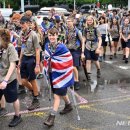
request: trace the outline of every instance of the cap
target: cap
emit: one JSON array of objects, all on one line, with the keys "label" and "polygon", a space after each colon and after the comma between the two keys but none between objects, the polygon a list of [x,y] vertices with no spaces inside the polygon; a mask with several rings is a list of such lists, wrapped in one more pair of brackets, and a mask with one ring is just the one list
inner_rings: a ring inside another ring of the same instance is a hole
[{"label": "cap", "polygon": [[33,20],[31,18],[24,16],[20,19],[20,22],[31,22]]}]

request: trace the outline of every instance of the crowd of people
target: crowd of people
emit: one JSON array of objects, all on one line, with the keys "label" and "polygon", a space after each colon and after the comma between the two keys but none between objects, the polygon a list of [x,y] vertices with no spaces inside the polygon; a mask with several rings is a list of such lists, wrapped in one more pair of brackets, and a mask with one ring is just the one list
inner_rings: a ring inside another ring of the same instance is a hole
[{"label": "crowd of people", "polygon": [[36,79],[45,77],[50,86],[52,91],[54,95],[54,101],[53,108],[47,118],[43,123],[48,126],[53,126],[54,122],[60,103],[60,98],[63,98],[65,105],[64,109],[59,114],[65,114],[73,110],[73,108],[68,96],[67,95],[67,91],[68,87],[74,86],[75,91],[80,89],[79,76],[79,71],[78,67],[80,67],[81,63],[84,63],[87,74],[87,79],[89,83],[91,80],[91,75],[92,63],[94,62],[96,66],[97,70],[97,78],[101,78],[101,70],[100,63],[106,60],[106,50],[108,46],[110,49],[110,61],[117,57],[117,51],[120,49],[123,55],[122,60],[127,64],[128,62],[130,46],[130,12],[123,10],[118,10],[108,11],[102,14],[98,14],[97,11],[87,15],[79,14],[77,15],[76,11],[74,11],[66,18],[63,14],[59,14],[52,8],[48,15],[48,17],[44,17],[42,22],[40,26],[38,26],[36,21],[32,14],[29,10],[24,13],[13,13],[10,17],[10,21],[2,24],[0,30],[0,117],[4,116],[7,112],[5,102],[13,103],[15,114],[13,118],[9,124],[9,127],[13,127],[18,125],[22,120],[20,112],[20,105],[19,101],[18,96],[21,92],[25,92],[25,86],[32,96],[32,103],[27,109],[31,111],[40,107],[39,97],[40,91]]}]

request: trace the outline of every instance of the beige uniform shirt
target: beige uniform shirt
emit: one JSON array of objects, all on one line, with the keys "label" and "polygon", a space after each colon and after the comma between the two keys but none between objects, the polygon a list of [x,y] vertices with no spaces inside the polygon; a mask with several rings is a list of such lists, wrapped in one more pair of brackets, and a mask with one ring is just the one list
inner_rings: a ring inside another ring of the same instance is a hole
[{"label": "beige uniform shirt", "polygon": [[[110,34],[112,38],[117,38],[121,35],[118,33],[121,31],[119,30],[117,25],[113,25],[110,31]],[[109,28],[110,30],[110,27]]]},{"label": "beige uniform shirt", "polygon": [[101,35],[98,29],[97,28],[93,28],[90,30],[89,28],[85,28],[84,33],[83,31],[83,35],[86,39],[86,45],[85,45],[87,49],[93,51],[97,49],[98,47],[98,38],[102,36]]},{"label": "beige uniform shirt", "polygon": [[36,48],[41,49],[39,42],[38,35],[33,31],[31,31],[29,36],[26,42],[27,43],[21,43],[22,45],[22,49],[23,55],[28,56],[36,56],[36,51],[34,50],[38,49]]},{"label": "beige uniform shirt", "polygon": [[[7,73],[10,66],[10,63],[13,62],[18,61],[18,56],[17,52],[12,44],[11,43],[9,44],[7,49],[4,49],[3,54],[2,52],[2,57],[0,59],[0,83],[3,81]],[[9,83],[13,81],[15,78],[16,80],[16,71],[15,69],[11,76],[8,82]]]},{"label": "beige uniform shirt", "polygon": [[77,37],[78,35],[79,40],[82,41],[82,34],[78,29],[78,34],[76,34],[76,30],[72,29],[73,30],[68,30],[68,35],[67,33],[65,39],[67,40],[67,44],[66,45],[68,49],[72,49],[76,50],[77,48],[76,43]]}]

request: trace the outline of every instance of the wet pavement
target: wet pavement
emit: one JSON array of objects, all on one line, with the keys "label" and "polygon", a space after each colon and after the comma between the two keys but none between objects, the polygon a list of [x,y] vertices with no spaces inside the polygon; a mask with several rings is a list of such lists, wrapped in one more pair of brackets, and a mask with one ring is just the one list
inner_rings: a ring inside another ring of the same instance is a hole
[{"label": "wet pavement", "polygon": [[[0,118],[0,130],[24,130],[22,129],[29,130],[84,130],[130,130],[130,63],[126,64],[122,61],[122,56],[118,55],[116,59],[110,60],[107,55],[106,61],[101,63],[102,69],[102,74],[101,78],[96,79],[96,69],[94,64],[92,67],[92,82],[90,83],[87,82],[82,68],[83,67],[79,68],[80,74],[80,90],[75,92],[76,99],[78,106],[79,114],[81,119],[77,120],[76,110],[75,109],[70,113],[66,115],[60,116],[62,115],[57,114],[54,127],[49,128],[43,125],[43,122],[48,114],[51,108],[49,100],[49,91],[47,86],[45,80],[42,79],[38,80],[39,85],[41,89],[41,95],[40,99],[41,107],[34,111],[28,113],[27,108],[31,102],[30,94],[29,93],[19,96],[21,105],[21,111],[23,122],[14,128],[8,128],[8,124],[13,114],[13,106],[7,103],[7,108],[9,113],[4,117]],[[62,100],[59,111],[65,106]],[[69,90],[69,95],[73,103],[72,94]]]}]

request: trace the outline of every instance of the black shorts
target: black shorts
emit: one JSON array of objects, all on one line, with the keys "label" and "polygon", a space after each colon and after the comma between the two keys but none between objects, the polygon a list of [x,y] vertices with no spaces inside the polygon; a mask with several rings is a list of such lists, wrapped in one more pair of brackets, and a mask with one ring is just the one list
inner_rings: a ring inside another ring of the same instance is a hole
[{"label": "black shorts", "polygon": [[64,88],[52,88],[52,92],[57,95],[62,96],[66,96],[67,92],[67,88],[66,87]]},{"label": "black shorts", "polygon": [[73,59],[73,66],[78,67],[80,66],[80,61],[81,51],[79,50],[73,50],[73,49],[69,51],[71,52]]},{"label": "black shorts", "polygon": [[53,94],[55,94],[59,96],[66,96],[67,92],[67,88],[66,87],[62,88],[53,88],[52,82],[50,81],[52,81],[52,77],[51,73],[49,73],[50,83],[51,83],[51,87]]},{"label": "black shorts", "polygon": [[3,90],[0,89],[0,100],[4,94],[6,101],[6,102],[11,103],[15,102],[18,98],[17,89],[17,80],[16,79],[14,80],[10,83],[9,83],[5,89]]},{"label": "black shorts", "polygon": [[102,34],[102,42],[101,46],[107,46],[107,42],[105,41],[106,37],[106,34]]},{"label": "black shorts", "polygon": [[127,41],[126,43],[122,38],[121,40],[121,44],[123,49],[126,48]]},{"label": "black shorts", "polygon": [[129,48],[130,48],[130,38],[126,44],[126,47]]},{"label": "black shorts", "polygon": [[91,51],[87,49],[85,49],[84,55],[85,53],[85,58],[86,60],[90,60],[97,61],[99,56],[99,54],[96,54],[95,51]]},{"label": "black shorts", "polygon": [[21,64],[20,69],[21,78],[27,78],[29,81],[34,80],[36,79],[36,75],[34,70],[36,65],[35,58],[34,56],[23,56]]},{"label": "black shorts", "polygon": [[119,37],[117,38],[112,38],[112,41],[115,42],[119,42]]}]

